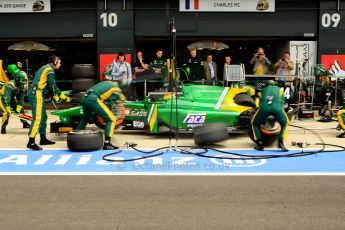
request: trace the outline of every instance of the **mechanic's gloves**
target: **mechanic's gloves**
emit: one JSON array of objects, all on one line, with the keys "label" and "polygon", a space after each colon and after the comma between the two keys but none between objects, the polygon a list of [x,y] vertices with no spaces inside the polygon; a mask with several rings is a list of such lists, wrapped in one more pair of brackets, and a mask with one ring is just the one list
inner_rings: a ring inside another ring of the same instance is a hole
[{"label": "mechanic's gloves", "polygon": [[53,98],[54,102],[59,103],[61,101],[59,96],[57,95],[55,95],[51,98]]},{"label": "mechanic's gloves", "polygon": [[59,97],[60,99],[64,101],[69,102],[71,101],[71,98],[67,96],[63,93],[61,93]]},{"label": "mechanic's gloves", "polygon": [[57,103],[61,102],[62,101],[70,102],[71,100],[71,98],[67,96],[63,93],[61,93],[60,96],[56,95],[53,96],[53,100]]},{"label": "mechanic's gloves", "polygon": [[5,108],[7,113],[10,114],[11,114],[11,107],[10,106],[6,106]]},{"label": "mechanic's gloves", "polygon": [[23,107],[21,105],[17,105],[15,111],[15,113],[20,113]]}]

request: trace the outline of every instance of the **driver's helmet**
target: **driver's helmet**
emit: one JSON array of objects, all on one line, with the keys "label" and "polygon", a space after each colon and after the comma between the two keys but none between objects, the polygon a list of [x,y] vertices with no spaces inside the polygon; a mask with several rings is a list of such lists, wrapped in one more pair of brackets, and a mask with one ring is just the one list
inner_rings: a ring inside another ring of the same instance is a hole
[{"label": "driver's helmet", "polygon": [[28,80],[26,72],[22,71],[18,71],[16,75],[14,81],[15,79],[16,86],[21,89],[22,89],[26,88],[27,80]]},{"label": "driver's helmet", "polygon": [[19,68],[22,69],[23,66],[21,62],[18,62],[16,63]]}]

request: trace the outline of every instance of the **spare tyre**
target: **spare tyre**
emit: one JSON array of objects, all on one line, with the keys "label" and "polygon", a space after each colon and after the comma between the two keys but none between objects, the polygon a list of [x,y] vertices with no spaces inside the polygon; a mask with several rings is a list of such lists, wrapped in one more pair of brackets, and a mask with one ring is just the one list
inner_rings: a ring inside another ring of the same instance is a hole
[{"label": "spare tyre", "polygon": [[100,149],[103,145],[103,134],[101,131],[85,130],[76,130],[69,133],[68,132],[67,139],[67,145],[69,150],[77,152],[82,152],[95,151]]},{"label": "spare tyre", "polygon": [[91,88],[95,83],[95,79],[81,78],[77,78],[72,80],[72,90],[76,92],[84,92]]},{"label": "spare tyre", "polygon": [[194,127],[193,131],[194,135],[194,140],[195,144],[199,146],[203,146],[207,144],[211,144],[225,140],[229,137],[226,124],[221,122],[217,123],[211,123],[205,124],[201,126]]},{"label": "spare tyre", "polygon": [[92,64],[73,64],[71,68],[71,74],[72,78],[94,78],[94,77],[96,74],[95,70],[95,66]]}]

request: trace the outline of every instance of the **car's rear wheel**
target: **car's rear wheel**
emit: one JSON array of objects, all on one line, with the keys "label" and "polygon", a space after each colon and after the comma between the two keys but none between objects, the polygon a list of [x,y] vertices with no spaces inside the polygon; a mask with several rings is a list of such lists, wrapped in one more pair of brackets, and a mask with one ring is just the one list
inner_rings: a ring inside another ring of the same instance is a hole
[{"label": "car's rear wheel", "polygon": [[[269,119],[265,123],[261,125],[260,129],[262,137],[263,143],[265,146],[269,146],[276,142],[278,136],[281,130],[281,125],[276,121]],[[255,142],[254,137],[253,128],[251,124],[249,127],[248,134],[250,138],[253,142]]]},{"label": "car's rear wheel", "polygon": [[256,105],[254,99],[248,95],[243,93],[239,93],[241,94],[237,94],[234,98],[234,102],[239,105],[252,107],[256,107]]}]

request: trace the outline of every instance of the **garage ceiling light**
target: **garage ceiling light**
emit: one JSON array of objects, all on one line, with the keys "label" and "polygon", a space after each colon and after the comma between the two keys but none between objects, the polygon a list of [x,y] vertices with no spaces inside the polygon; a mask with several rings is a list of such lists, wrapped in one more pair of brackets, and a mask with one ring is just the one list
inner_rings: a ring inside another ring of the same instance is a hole
[{"label": "garage ceiling light", "polygon": [[32,51],[37,51],[35,50],[44,51],[50,51],[51,49],[47,46],[42,43],[33,41],[22,41],[24,42],[19,42],[12,45],[8,47],[8,50],[15,50]]}]

